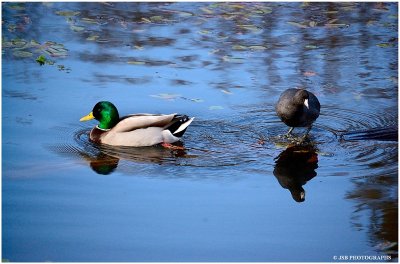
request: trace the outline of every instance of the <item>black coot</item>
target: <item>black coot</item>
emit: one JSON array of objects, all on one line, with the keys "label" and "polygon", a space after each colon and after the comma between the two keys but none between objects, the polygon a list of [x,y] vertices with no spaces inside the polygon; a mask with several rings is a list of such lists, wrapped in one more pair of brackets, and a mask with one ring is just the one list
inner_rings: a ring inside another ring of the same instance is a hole
[{"label": "black coot", "polygon": [[306,133],[303,137],[303,139],[306,137],[311,129],[313,123],[318,117],[320,113],[320,104],[316,96],[312,93],[306,90],[302,89],[295,89],[291,88],[284,91],[281,95],[276,106],[276,113],[285,124],[290,127],[290,128],[287,134],[289,136],[292,131],[295,127],[307,127],[308,129]]}]

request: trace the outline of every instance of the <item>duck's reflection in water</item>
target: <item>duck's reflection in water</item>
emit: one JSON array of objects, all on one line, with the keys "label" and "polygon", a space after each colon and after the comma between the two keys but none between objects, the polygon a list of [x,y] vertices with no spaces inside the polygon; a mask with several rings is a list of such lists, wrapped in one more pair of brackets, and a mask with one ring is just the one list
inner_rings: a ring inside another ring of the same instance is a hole
[{"label": "duck's reflection in water", "polygon": [[87,164],[97,173],[102,175],[106,175],[110,174],[116,170],[120,161],[121,160],[125,160],[142,163],[149,163],[162,164],[167,162],[171,162],[178,157],[182,157],[186,155],[186,150],[172,150],[166,149],[160,146],[134,148],[130,147],[97,146],[97,151],[84,152],[80,152],[80,155]]},{"label": "duck's reflection in water", "polygon": [[94,171],[99,174],[103,175],[107,175],[111,173],[118,167],[119,159],[119,158],[114,157],[101,153],[98,156],[94,157],[87,156],[85,159],[89,164],[93,171]]},{"label": "duck's reflection in water", "polygon": [[276,162],[273,173],[282,187],[289,190],[293,198],[297,202],[301,202],[305,201],[305,191],[302,186],[317,175],[316,169],[318,168],[318,156],[314,147],[310,145],[304,146],[298,145],[300,146],[290,146],[277,157],[275,158]]}]

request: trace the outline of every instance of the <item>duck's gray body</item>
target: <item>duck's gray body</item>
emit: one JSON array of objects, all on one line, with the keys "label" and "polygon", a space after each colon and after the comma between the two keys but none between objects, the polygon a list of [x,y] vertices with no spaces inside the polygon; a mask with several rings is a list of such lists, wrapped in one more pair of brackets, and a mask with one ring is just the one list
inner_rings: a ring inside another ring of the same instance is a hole
[{"label": "duck's gray body", "polygon": [[173,143],[179,141],[194,118],[189,118],[184,115],[171,114],[167,115],[139,114],[131,115],[121,118],[117,125],[110,129],[101,129],[97,126],[93,128],[90,134],[90,138],[93,142],[115,146],[130,146],[135,147],[152,146],[161,143]]}]

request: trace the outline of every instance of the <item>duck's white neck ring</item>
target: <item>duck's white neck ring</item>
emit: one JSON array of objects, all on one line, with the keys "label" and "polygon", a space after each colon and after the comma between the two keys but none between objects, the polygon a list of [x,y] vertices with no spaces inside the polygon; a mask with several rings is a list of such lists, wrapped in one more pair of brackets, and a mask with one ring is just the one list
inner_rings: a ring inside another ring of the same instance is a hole
[{"label": "duck's white neck ring", "polygon": [[111,129],[106,129],[100,128],[97,124],[96,128],[103,131],[109,131]]}]

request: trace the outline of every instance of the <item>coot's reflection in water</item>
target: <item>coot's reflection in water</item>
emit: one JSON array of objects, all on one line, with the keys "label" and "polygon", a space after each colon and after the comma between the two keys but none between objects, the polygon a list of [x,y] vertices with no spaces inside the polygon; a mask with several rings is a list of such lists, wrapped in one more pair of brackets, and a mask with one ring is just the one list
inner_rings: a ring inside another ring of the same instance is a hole
[{"label": "coot's reflection in water", "polygon": [[318,156],[315,148],[311,145],[296,145],[294,146],[289,146],[275,158],[276,162],[273,173],[282,187],[289,190],[293,198],[297,202],[305,202],[305,191],[302,186],[317,175],[316,169],[318,168]]}]

